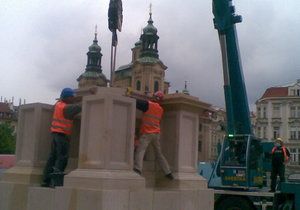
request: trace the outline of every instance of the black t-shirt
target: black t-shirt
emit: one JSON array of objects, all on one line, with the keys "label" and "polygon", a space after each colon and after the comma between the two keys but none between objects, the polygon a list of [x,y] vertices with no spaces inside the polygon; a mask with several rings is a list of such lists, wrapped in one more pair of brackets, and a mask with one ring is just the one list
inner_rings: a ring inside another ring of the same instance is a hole
[{"label": "black t-shirt", "polygon": [[[279,165],[283,164],[285,160],[283,148],[280,145],[278,148],[277,146],[272,155],[272,165]],[[287,148],[286,149],[285,147],[286,151],[287,154],[286,154],[289,158],[290,154]]]}]

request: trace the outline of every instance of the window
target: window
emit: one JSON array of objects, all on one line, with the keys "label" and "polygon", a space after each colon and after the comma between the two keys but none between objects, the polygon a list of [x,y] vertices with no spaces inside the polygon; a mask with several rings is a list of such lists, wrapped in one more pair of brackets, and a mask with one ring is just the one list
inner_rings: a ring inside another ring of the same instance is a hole
[{"label": "window", "polygon": [[296,106],[296,117],[300,117],[300,106]]},{"label": "window", "polygon": [[290,130],[290,139],[293,140],[300,140],[300,128],[298,127],[291,127]]},{"label": "window", "polygon": [[261,137],[261,127],[257,127],[257,134],[255,134],[259,137]]},{"label": "window", "polygon": [[300,164],[300,148],[291,148],[289,149],[290,153],[290,160],[291,162],[289,163],[294,164]]},{"label": "window", "polygon": [[280,110],[281,112],[280,108],[280,105],[278,104],[273,104],[273,108],[272,117],[275,118],[280,118],[281,115]]},{"label": "window", "polygon": [[257,116],[260,117],[261,115],[261,108],[259,107],[257,107]]},{"label": "window", "polygon": [[300,106],[296,106],[294,105],[290,107],[290,116],[291,118],[295,118],[300,117]]},{"label": "window", "polygon": [[154,92],[158,91],[159,89],[159,83],[160,82],[156,81],[154,83]]},{"label": "window", "polygon": [[273,127],[273,139],[279,138],[280,136],[280,127]]},{"label": "window", "polygon": [[263,134],[262,132],[262,138],[266,138],[267,136],[267,127],[263,127],[262,130]]},{"label": "window", "polygon": [[262,116],[263,118],[267,118],[267,108],[265,107],[263,107],[263,111]]},{"label": "window", "polygon": [[295,140],[297,137],[297,132],[295,131],[290,131],[290,138],[291,140]]},{"label": "window", "polygon": [[290,91],[292,96],[296,95],[295,94],[295,90],[294,89],[290,89],[292,90]]},{"label": "window", "polygon": [[136,90],[140,90],[139,91],[141,90],[141,82],[138,80],[137,79],[136,86]]},{"label": "window", "polygon": [[203,131],[202,130],[202,125],[203,124],[199,123],[199,132]]},{"label": "window", "polygon": [[296,116],[296,107],[295,106],[291,106],[290,109],[290,116],[291,118],[295,118]]},{"label": "window", "polygon": [[300,96],[300,90],[299,89],[295,90],[297,91],[297,96]]},{"label": "window", "polygon": [[202,150],[202,141],[198,141],[198,151],[201,152]]}]

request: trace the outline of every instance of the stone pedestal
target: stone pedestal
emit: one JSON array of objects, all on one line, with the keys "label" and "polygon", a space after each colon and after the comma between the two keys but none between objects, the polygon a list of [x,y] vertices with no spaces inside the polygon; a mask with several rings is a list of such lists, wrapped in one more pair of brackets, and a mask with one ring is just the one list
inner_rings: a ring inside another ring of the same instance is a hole
[{"label": "stone pedestal", "polygon": [[199,114],[202,104],[197,98],[183,94],[174,94],[166,96],[162,105],[164,109],[163,119],[161,125],[161,131],[162,129],[161,138],[162,150],[168,161],[175,176],[175,180],[171,182],[164,179],[160,179],[156,180],[156,186],[161,187],[185,189],[203,189],[207,188],[207,183],[205,179],[198,174],[197,170],[198,160],[197,156],[198,144]]},{"label": "stone pedestal", "polygon": [[5,209],[12,210],[16,209],[21,210],[26,210],[28,191],[28,187],[32,185],[40,185],[44,165],[50,151],[51,137],[49,129],[50,127],[53,111],[53,106],[47,104],[35,103],[33,104],[27,104],[20,107],[19,112],[18,127],[16,147],[16,165],[5,172],[1,178],[0,185],[0,210]]},{"label": "stone pedestal", "polygon": [[135,121],[135,100],[127,97],[123,96],[124,90],[116,88],[98,88],[96,95],[91,95],[83,97],[83,106],[81,118],[81,124],[80,143],[78,168],[65,176],[64,185],[66,187],[97,189],[131,189],[142,188],[146,185],[144,179],[132,171],[133,165],[133,149]]},{"label": "stone pedestal", "polygon": [[1,182],[10,182],[28,184],[39,184],[41,179],[42,172],[50,150],[51,140],[50,128],[53,111],[53,106],[47,104],[36,103],[32,104],[28,104],[21,106],[19,112],[18,127],[16,149],[16,166],[6,171],[3,176]]}]

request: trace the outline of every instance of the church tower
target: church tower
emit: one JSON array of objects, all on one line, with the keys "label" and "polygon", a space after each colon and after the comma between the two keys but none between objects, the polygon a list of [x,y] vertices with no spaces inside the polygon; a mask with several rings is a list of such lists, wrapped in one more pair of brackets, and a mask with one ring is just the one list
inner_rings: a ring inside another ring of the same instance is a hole
[{"label": "church tower", "polygon": [[133,59],[136,58],[138,59],[133,60],[132,71],[132,81],[131,85],[133,89],[147,93],[153,93],[159,90],[168,93],[168,83],[165,83],[165,71],[167,68],[159,58],[158,49],[158,41],[159,37],[157,34],[157,28],[153,24],[151,6],[150,8],[149,18],[147,26],[143,28],[143,32],[140,37],[140,41],[135,44],[135,48],[133,48]]},{"label": "church tower", "polygon": [[144,27],[140,36],[139,40],[132,49],[132,60],[130,64],[124,65],[118,68],[115,74],[115,79],[114,83],[116,87],[130,87],[134,90],[141,91],[141,93],[150,94],[155,92],[159,90],[165,92],[163,93],[168,93],[169,83],[165,81],[165,71],[167,68],[159,58],[158,49],[158,41],[159,37],[157,33],[157,28],[153,24],[151,8],[150,5],[150,10],[148,23],[146,27]]},{"label": "church tower", "polygon": [[97,28],[96,26],[95,33],[95,37],[93,41],[93,44],[89,47],[89,51],[87,53],[87,64],[84,73],[80,75],[78,79],[77,78],[78,83],[78,87],[81,88],[95,86],[101,86],[106,87],[107,85],[107,80],[105,76],[102,72],[101,61],[102,57],[101,48],[98,44],[97,35]]}]

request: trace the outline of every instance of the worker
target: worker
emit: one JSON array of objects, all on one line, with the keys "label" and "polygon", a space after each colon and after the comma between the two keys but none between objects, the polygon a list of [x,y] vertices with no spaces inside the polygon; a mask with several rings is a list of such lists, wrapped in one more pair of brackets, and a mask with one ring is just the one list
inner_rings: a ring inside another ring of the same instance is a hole
[{"label": "worker", "polygon": [[[75,97],[75,93],[73,89],[69,88],[64,88],[61,92],[60,97],[54,106],[54,110],[53,117],[50,130],[51,130],[52,136],[51,151],[48,160],[44,169],[44,173],[43,180],[41,186],[46,187],[53,187],[57,186],[62,185],[63,179],[64,171],[67,165],[69,152],[70,136],[71,135],[74,118],[77,114],[81,112],[81,104],[73,104],[80,101],[83,97]],[[91,88],[90,91],[93,95],[97,89]]]},{"label": "worker", "polygon": [[174,178],[173,174],[172,174],[168,163],[161,150],[160,139],[160,124],[163,113],[163,109],[159,104],[163,99],[164,95],[162,91],[157,91],[154,95],[153,99],[149,100],[145,100],[137,99],[136,104],[137,109],[141,110],[143,113],[140,131],[139,143],[136,148],[134,158],[134,168],[133,170],[137,173],[141,175],[143,166],[143,160],[145,152],[149,144],[152,144],[154,148],[156,159],[158,160],[161,167],[167,179],[173,180]]},{"label": "worker", "polygon": [[273,148],[271,153],[272,157],[272,161],[271,180],[271,188],[270,192],[275,192],[276,185],[277,179],[277,175],[279,175],[280,181],[280,182],[284,182],[285,180],[285,163],[287,163],[289,159],[290,155],[289,151],[288,150],[283,144],[283,142],[281,138],[277,138],[275,141],[275,145]]}]

